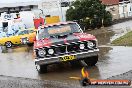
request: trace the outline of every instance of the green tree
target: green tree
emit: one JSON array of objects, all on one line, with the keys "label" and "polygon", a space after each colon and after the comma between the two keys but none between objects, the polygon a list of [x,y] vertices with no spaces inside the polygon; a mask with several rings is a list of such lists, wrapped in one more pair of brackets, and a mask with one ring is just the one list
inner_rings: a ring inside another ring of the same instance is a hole
[{"label": "green tree", "polygon": [[109,12],[105,10],[106,8],[106,6],[102,4],[100,0],[76,0],[70,7],[67,11],[66,14],[66,19],[69,20],[73,20],[71,21],[75,20],[79,22],[80,22],[80,19],[84,21],[81,21],[81,25],[82,24],[86,27],[84,28],[92,27],[90,28],[101,27],[103,24],[104,26],[107,25],[107,26],[111,24],[112,20],[112,16]]}]

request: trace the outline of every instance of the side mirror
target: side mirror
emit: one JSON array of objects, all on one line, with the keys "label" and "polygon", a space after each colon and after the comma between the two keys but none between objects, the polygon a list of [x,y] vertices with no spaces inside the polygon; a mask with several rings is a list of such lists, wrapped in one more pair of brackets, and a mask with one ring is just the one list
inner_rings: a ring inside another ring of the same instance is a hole
[{"label": "side mirror", "polygon": [[36,41],[36,37],[35,38],[34,36],[33,41]]}]

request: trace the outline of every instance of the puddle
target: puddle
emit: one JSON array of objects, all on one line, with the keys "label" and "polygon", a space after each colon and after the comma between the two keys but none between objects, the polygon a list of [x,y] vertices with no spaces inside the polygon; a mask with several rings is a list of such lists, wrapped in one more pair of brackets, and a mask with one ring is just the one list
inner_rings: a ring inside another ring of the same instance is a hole
[{"label": "puddle", "polygon": [[[76,76],[80,76],[82,65],[78,65],[74,68],[70,67],[72,66],[67,63],[62,65],[52,65],[48,68],[49,70],[50,71],[46,74],[38,74],[35,68],[34,61],[32,55],[32,47],[16,47],[18,48],[10,49],[6,49],[6,53],[0,53],[0,66],[1,72],[0,70],[0,75],[12,76],[17,77],[31,78],[35,79],[50,80],[69,81],[76,81],[69,78],[69,77]],[[100,48],[99,56],[99,60],[96,66],[87,68],[90,74],[90,77],[96,79],[102,79],[107,78],[111,76],[120,74],[125,72],[129,70],[131,70],[132,66],[131,64],[132,60],[132,58],[131,60],[132,55],[130,51],[132,51],[132,47],[114,46],[115,47],[109,46],[109,44],[113,38],[114,39],[117,36],[122,34],[126,32],[127,31],[119,28],[123,25],[121,24],[115,24],[117,25],[99,30],[88,31],[87,33],[90,33],[96,36],[98,40]],[[2,52],[1,48],[0,47],[0,52]],[[132,23],[131,21],[129,22]],[[126,22],[125,24],[127,24]],[[126,28],[125,26],[124,28]],[[130,25],[131,26],[132,24]]]}]

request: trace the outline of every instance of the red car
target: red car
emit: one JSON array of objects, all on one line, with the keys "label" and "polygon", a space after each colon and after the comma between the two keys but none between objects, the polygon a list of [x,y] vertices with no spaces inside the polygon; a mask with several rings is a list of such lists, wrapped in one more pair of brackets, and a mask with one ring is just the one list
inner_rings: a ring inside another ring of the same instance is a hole
[{"label": "red car", "polygon": [[59,23],[47,25],[40,27],[37,31],[36,37],[34,42],[34,46],[35,62],[36,68],[38,72],[47,72],[47,66],[51,64],[63,62],[72,62],[77,61],[84,60],[84,62],[88,65],[92,66],[96,64],[98,60],[98,51],[99,51],[98,47],[97,40],[94,36],[90,34],[84,33],[83,32],[79,25],[75,22],[61,22]]}]

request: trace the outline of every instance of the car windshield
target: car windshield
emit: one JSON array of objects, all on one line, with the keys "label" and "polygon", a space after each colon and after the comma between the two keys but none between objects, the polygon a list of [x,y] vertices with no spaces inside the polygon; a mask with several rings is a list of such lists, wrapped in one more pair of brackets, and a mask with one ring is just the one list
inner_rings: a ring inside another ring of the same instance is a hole
[{"label": "car windshield", "polygon": [[19,31],[15,34],[17,35],[21,35],[28,34],[28,30],[21,30],[23,31]]},{"label": "car windshield", "polygon": [[53,36],[53,37],[66,35],[77,32],[82,32],[79,27],[76,23],[72,23],[68,24],[56,25],[51,27],[47,27],[43,29],[40,29],[38,32],[38,36],[37,34],[38,39],[41,39]]}]

